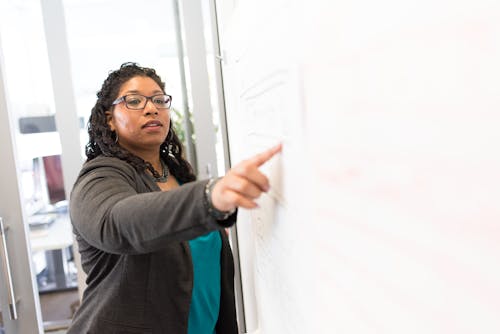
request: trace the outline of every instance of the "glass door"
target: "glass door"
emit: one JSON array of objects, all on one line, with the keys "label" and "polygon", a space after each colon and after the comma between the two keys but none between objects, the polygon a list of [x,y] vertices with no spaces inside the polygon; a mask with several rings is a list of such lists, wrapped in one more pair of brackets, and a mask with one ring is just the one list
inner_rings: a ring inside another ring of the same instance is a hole
[{"label": "glass door", "polygon": [[[43,333],[44,330],[67,327],[78,304],[77,273],[73,255],[73,237],[68,212],[68,190],[72,183],[68,175],[76,174],[67,172],[68,160],[79,167],[81,163],[79,151],[81,143],[66,118],[73,113],[76,121],[76,111],[67,101],[72,95],[60,88],[62,80],[59,73],[70,72],[64,70],[64,43],[54,31],[55,18],[47,16],[56,14],[56,1],[51,1],[49,11],[47,2],[36,0],[5,0],[0,3],[0,60],[2,64],[0,78],[2,85],[1,114],[2,118],[0,132],[7,138],[2,141],[2,185],[0,215],[8,228],[1,245],[5,286],[0,287],[3,325],[6,333]],[[17,304],[19,312],[17,318],[10,309]],[[76,159],[69,153],[67,147],[78,153]],[[62,146],[60,138],[65,138]],[[72,131],[71,136],[64,135]],[[61,131],[57,128],[62,124]]]},{"label": "glass door", "polygon": [[2,159],[0,166],[0,182],[1,186],[0,199],[0,255],[1,259],[0,272],[0,310],[1,314],[0,333],[42,333],[42,321],[35,276],[35,269],[31,260],[31,251],[29,245],[29,228],[25,223],[21,187],[19,182],[18,161],[11,128],[12,120],[9,115],[10,104],[7,99],[5,85],[2,49],[0,46],[0,142],[0,155]]}]

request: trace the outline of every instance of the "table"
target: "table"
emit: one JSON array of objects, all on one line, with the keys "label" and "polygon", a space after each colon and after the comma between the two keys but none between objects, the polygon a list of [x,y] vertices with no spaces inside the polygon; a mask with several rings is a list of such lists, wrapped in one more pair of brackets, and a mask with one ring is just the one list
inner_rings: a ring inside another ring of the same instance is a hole
[{"label": "table", "polygon": [[62,290],[72,289],[77,287],[77,281],[71,277],[68,277],[68,255],[67,257],[68,248],[73,245],[73,238],[72,229],[68,213],[58,213],[54,222],[44,227],[38,227],[35,229],[30,229],[30,241],[32,254],[44,250],[47,264],[47,275],[45,284],[39,284],[38,288],[40,293]]}]

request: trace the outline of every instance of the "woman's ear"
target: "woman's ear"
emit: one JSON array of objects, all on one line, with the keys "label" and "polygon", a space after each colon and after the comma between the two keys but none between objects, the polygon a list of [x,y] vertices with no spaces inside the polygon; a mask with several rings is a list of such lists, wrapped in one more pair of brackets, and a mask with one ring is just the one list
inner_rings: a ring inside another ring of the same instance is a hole
[{"label": "woman's ear", "polygon": [[107,123],[110,128],[111,131],[115,131],[114,123],[113,118],[112,112],[111,111],[107,111],[105,112],[106,118]]}]

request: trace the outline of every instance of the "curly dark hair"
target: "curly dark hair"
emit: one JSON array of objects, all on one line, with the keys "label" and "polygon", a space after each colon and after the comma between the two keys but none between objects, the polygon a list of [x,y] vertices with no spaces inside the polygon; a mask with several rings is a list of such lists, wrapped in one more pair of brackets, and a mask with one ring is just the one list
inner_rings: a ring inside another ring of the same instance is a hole
[{"label": "curly dark hair", "polygon": [[[101,89],[97,94],[97,100],[95,105],[92,109],[88,124],[89,141],[86,146],[86,150],[87,162],[101,155],[115,157],[130,163],[138,171],[150,170],[155,177],[159,177],[158,173],[149,162],[147,162],[120,146],[116,141],[116,135],[110,128],[107,121],[106,112],[111,110],[112,104],[116,98],[122,85],[132,78],[137,76],[148,77],[152,79],[159,85],[163,92],[165,92],[165,85],[154,69],[150,68],[142,67],[135,63],[128,62],[121,65],[120,69],[110,72],[103,84]],[[196,179],[192,168],[188,161],[184,159],[182,145],[173,128],[171,123],[168,135],[160,148],[160,157],[167,165],[172,174],[181,182],[185,183]]]}]

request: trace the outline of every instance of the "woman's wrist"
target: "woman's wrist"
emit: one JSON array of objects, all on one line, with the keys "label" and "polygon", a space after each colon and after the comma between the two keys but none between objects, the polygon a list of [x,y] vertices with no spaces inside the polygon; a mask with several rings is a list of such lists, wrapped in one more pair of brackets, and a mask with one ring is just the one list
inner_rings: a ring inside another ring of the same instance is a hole
[{"label": "woman's wrist", "polygon": [[214,187],[220,178],[213,178],[208,181],[205,187],[204,192],[204,200],[206,208],[209,214],[215,219],[220,221],[228,219],[236,211],[236,207],[232,210],[228,211],[222,211],[218,209],[213,205],[212,198],[212,192]]}]

